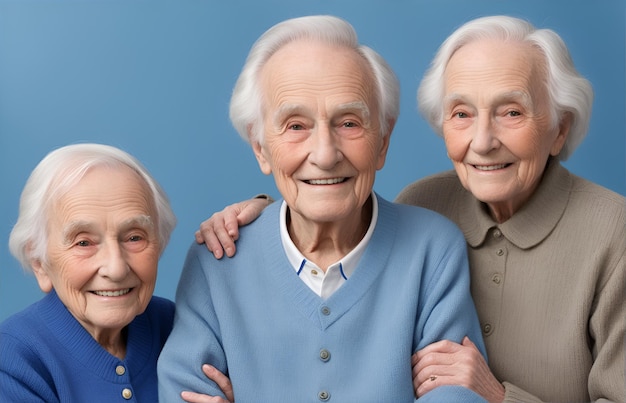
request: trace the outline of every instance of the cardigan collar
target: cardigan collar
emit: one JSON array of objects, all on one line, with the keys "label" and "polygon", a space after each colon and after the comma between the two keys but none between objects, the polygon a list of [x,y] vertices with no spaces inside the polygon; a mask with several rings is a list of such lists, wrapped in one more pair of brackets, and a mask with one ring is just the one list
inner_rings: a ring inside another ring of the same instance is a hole
[{"label": "cardigan collar", "polygon": [[494,221],[489,214],[486,204],[475,199],[470,192],[465,192],[464,196],[467,200],[464,204],[470,207],[459,213],[459,225],[463,231],[469,246],[478,247],[483,243],[490,229],[497,227],[507,239],[521,249],[531,248],[545,239],[553,230],[563,215],[569,201],[572,179],[570,174],[558,161],[551,158],[548,162],[541,182],[529,200],[508,220],[500,224]]},{"label": "cardigan collar", "polygon": [[[147,315],[143,314],[138,315],[128,326],[128,336],[126,357],[123,361],[112,355],[100,345],[74,317],[59,298],[54,289],[39,302],[39,315],[50,330],[50,334],[58,339],[60,346],[67,348],[67,356],[76,361],[76,367],[92,371],[110,382],[128,382],[128,374],[137,374],[149,364],[150,354],[153,347],[153,336]],[[126,377],[117,376],[114,370],[117,365],[125,365],[128,369]]]}]

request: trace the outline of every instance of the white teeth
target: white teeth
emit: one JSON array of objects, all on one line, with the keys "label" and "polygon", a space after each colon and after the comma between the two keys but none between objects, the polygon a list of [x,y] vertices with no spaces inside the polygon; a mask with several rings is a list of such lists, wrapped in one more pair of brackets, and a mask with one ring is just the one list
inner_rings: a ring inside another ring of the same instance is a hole
[{"label": "white teeth", "polygon": [[501,169],[507,166],[507,164],[500,164],[496,165],[491,165],[487,166],[483,165],[474,165],[475,168],[479,170],[488,171],[494,170]]},{"label": "white teeth", "polygon": [[93,293],[100,296],[111,297],[116,297],[124,295],[130,292],[131,289],[123,289],[125,290],[109,291],[93,291]]},{"label": "white teeth", "polygon": [[313,180],[309,180],[308,183],[315,185],[322,185],[335,184],[340,183],[344,181],[344,178],[334,178],[332,179],[325,179]]}]

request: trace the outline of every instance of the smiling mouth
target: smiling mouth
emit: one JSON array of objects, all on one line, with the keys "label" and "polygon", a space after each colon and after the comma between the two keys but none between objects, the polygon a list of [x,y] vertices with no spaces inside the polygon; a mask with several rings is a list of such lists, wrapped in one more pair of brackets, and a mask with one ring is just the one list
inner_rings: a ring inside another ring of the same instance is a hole
[{"label": "smiling mouth", "polygon": [[331,185],[335,184],[342,183],[348,179],[344,177],[345,178],[337,178],[323,179],[307,180],[303,181],[308,184],[315,185]]},{"label": "smiling mouth", "polygon": [[117,297],[125,295],[129,293],[132,289],[133,288],[129,288],[120,290],[112,291],[93,291],[91,292],[99,296],[108,297]]},{"label": "smiling mouth", "polygon": [[504,163],[506,164],[486,165],[471,165],[475,168],[482,171],[491,171],[495,170],[502,169],[512,164]]}]

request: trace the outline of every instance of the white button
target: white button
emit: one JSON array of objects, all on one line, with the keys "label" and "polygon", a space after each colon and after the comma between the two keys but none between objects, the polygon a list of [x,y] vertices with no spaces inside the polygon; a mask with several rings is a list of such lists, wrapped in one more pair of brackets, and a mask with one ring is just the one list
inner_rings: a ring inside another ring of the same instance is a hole
[{"label": "white button", "polygon": [[121,376],[125,374],[125,367],[121,365],[118,365],[115,370],[117,375]]},{"label": "white button", "polygon": [[130,389],[126,388],[125,387],[122,391],[122,397],[127,400],[131,399],[132,397],[132,391]]}]

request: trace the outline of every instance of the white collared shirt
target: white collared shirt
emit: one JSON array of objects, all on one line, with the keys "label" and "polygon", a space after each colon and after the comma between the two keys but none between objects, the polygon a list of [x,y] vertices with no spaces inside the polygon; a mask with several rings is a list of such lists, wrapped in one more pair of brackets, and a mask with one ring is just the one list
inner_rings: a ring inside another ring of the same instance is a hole
[{"label": "white collared shirt", "polygon": [[283,246],[289,261],[300,278],[311,290],[324,299],[328,298],[349,278],[356,268],[372,236],[377,221],[378,211],[378,205],[376,195],[372,191],[372,218],[366,234],[356,247],[340,260],[330,265],[325,273],[314,263],[307,260],[297,248],[291,239],[288,232],[286,223],[287,209],[287,205],[285,201],[282,202],[280,214],[280,233]]}]

